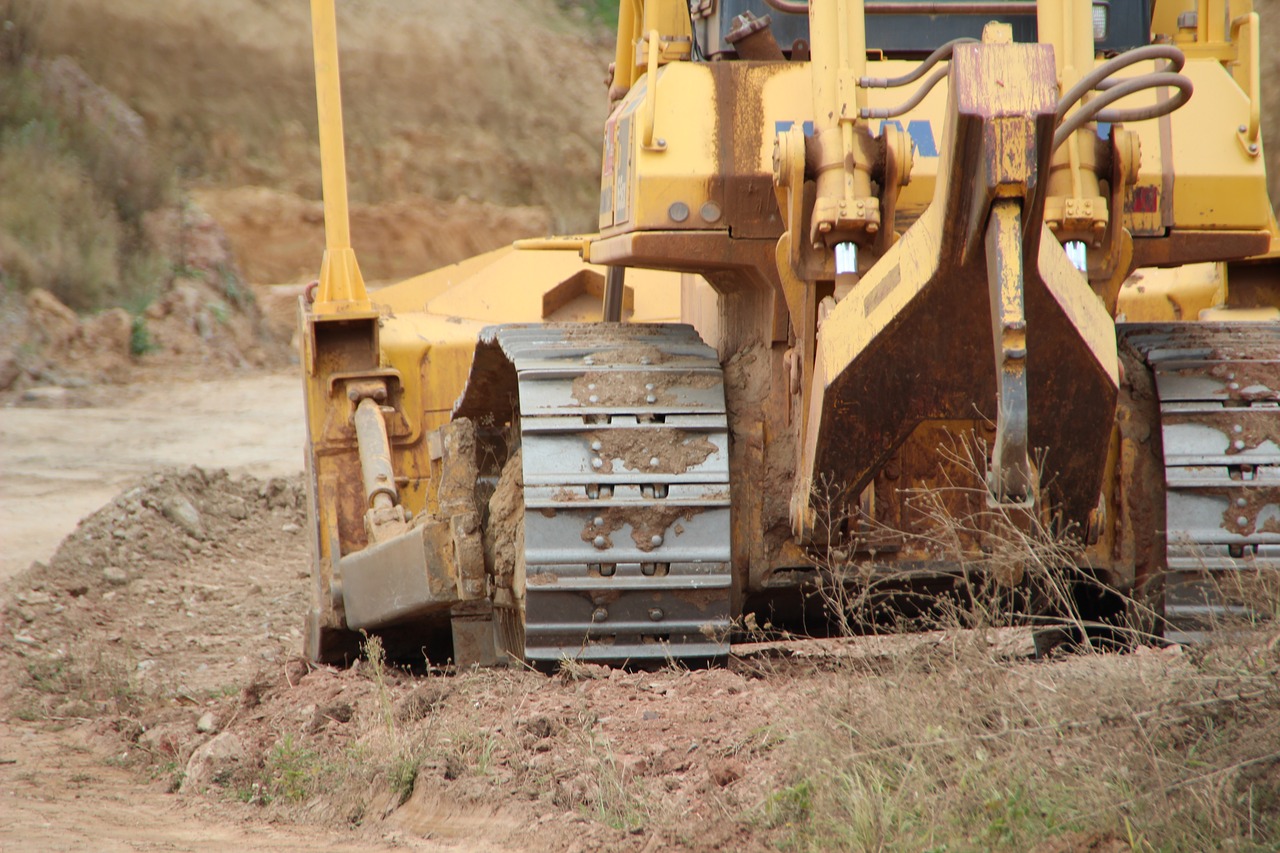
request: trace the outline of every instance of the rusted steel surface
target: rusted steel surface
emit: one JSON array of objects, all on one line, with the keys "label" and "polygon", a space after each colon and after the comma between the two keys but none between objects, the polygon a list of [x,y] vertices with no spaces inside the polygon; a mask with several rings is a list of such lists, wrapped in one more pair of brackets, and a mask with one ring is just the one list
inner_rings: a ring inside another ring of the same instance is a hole
[{"label": "rusted steel surface", "polygon": [[1029,448],[1046,449],[1039,478],[1051,488],[1050,501],[1066,522],[1084,527],[1101,489],[1116,398],[1114,338],[1110,320],[1054,240],[1042,240],[1042,210],[1035,207],[1037,181],[1045,174],[1056,103],[1056,81],[1052,56],[1046,45],[957,45],[952,62],[952,112],[933,206],[827,317],[820,335],[815,404],[806,441],[812,481],[825,477],[846,484],[850,494],[859,494],[921,420],[976,418],[998,422],[992,307],[988,294],[985,240],[992,201],[997,198],[1021,199]]}]

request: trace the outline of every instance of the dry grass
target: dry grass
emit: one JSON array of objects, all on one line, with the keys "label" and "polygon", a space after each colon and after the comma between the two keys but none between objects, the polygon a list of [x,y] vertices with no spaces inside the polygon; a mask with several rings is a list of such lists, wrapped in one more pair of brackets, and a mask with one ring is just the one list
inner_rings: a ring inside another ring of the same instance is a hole
[{"label": "dry grass", "polygon": [[173,199],[172,172],[130,134],[106,119],[110,112],[96,113],[51,95],[51,74],[39,55],[38,42],[47,9],[18,0],[0,1],[0,18],[5,24],[0,42],[0,181],[6,189],[0,203],[0,278],[6,286],[23,292],[43,287],[74,308],[84,311],[124,304],[139,310],[152,294],[165,266],[145,234],[144,217]]}]

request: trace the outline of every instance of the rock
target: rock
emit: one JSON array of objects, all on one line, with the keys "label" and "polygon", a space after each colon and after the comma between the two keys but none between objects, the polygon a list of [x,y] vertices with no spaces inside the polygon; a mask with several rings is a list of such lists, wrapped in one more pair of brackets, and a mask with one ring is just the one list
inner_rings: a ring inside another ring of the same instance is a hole
[{"label": "rock", "polygon": [[712,781],[720,787],[724,787],[741,778],[745,772],[745,766],[735,758],[712,760],[708,766],[708,773]]},{"label": "rock", "polygon": [[242,741],[235,735],[229,732],[219,734],[195,750],[187,764],[181,790],[185,792],[202,792],[213,784],[218,784],[236,770],[248,762],[248,753]]},{"label": "rock", "polygon": [[147,672],[158,667],[158,662],[153,659],[144,659],[138,663],[136,668],[140,672]]},{"label": "rock", "polygon": [[219,721],[212,711],[207,711],[196,721],[196,731],[208,734],[217,732]]},{"label": "rock", "polygon": [[64,347],[78,335],[80,324],[75,312],[60,301],[49,291],[37,288],[31,291],[27,296],[28,326],[45,343],[53,347]]},{"label": "rock", "polygon": [[22,374],[22,369],[15,355],[11,352],[2,352],[0,356],[0,391],[9,390]]},{"label": "rock", "polygon": [[121,308],[112,308],[101,313],[86,321],[83,326],[82,334],[93,350],[106,355],[112,355],[122,360],[130,357],[133,320],[128,312]]},{"label": "rock", "polygon": [[300,532],[302,528],[298,525],[291,522],[289,523],[285,523],[281,528],[282,532],[293,534]]},{"label": "rock", "polygon": [[192,538],[202,541],[207,538],[201,515],[194,505],[185,496],[177,495],[164,501],[161,508],[163,515],[177,525]]},{"label": "rock", "polygon": [[128,583],[129,577],[127,573],[121,568],[114,566],[108,566],[103,571],[103,577],[109,583],[115,585],[122,585]]}]

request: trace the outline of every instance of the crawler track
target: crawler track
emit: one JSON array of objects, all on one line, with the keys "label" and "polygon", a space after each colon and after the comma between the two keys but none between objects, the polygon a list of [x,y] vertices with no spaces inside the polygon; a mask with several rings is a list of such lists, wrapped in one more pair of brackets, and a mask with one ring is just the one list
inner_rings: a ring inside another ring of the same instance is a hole
[{"label": "crawler track", "polygon": [[1193,640],[1226,617],[1247,613],[1248,591],[1262,572],[1280,571],[1280,325],[1272,323],[1173,323],[1121,325],[1121,333],[1142,353],[1153,370],[1160,406],[1166,477],[1168,564],[1166,611],[1170,639]]}]

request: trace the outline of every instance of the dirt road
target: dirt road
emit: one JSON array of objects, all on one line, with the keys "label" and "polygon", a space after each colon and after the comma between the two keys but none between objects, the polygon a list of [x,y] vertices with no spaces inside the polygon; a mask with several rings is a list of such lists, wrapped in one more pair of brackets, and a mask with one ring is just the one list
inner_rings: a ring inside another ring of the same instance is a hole
[{"label": "dirt road", "polygon": [[294,370],[209,381],[176,381],[70,390],[45,396],[0,411],[0,581],[14,575],[35,560],[47,560],[61,540],[76,527],[78,521],[107,502],[124,485],[139,476],[166,467],[195,465],[263,478],[293,474],[302,471],[303,420],[301,387]]}]

